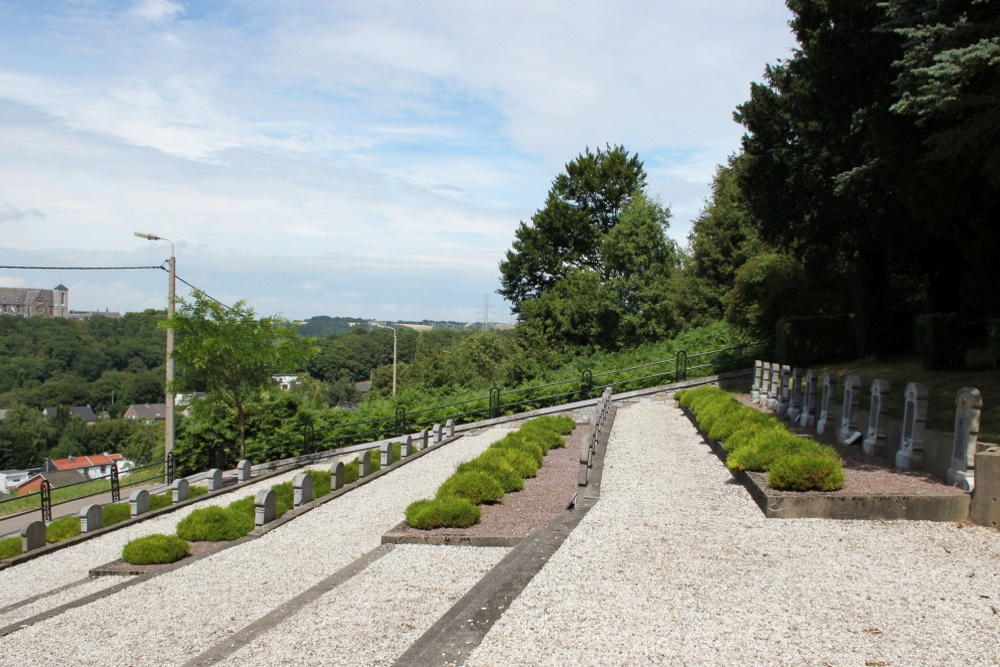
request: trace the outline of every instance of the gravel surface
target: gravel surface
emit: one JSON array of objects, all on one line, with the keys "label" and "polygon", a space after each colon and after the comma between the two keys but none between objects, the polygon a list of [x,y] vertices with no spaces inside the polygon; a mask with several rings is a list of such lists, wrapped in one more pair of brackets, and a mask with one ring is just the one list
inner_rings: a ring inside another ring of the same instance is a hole
[{"label": "gravel surface", "polygon": [[286,663],[310,665],[390,665],[510,550],[505,548],[489,548],[411,545],[398,545],[392,551],[356,576],[301,610],[289,619],[230,656],[221,665],[272,665]]},{"label": "gravel surface", "polygon": [[642,403],[619,410],[609,442],[600,500],[508,610],[466,662],[470,665],[801,664],[836,665],[999,665],[1000,657],[1000,534],[986,528],[945,523],[765,519],[742,486],[735,482],[676,407]]},{"label": "gravel surface", "polygon": [[[383,533],[403,519],[403,509],[414,500],[432,495],[459,463],[475,456],[506,432],[497,428],[476,437],[463,437],[259,537],[5,637],[0,647],[0,665],[23,664],[23,658],[59,637],[59,650],[47,655],[47,664],[160,665],[182,663],[262,616],[379,544]],[[115,537],[118,547],[103,547],[103,552],[87,543],[65,551],[68,559],[78,550],[87,551],[81,558],[91,567],[118,557],[122,543],[134,536]],[[0,573],[24,581],[44,582],[45,571],[34,570],[24,578],[32,562]],[[76,568],[78,579],[81,564],[67,561],[63,567]],[[230,497],[229,501],[253,492],[252,488]],[[108,536],[144,527],[156,519]],[[0,580],[2,591],[16,579]],[[38,560],[54,559],[64,551]],[[281,479],[266,480],[268,487]]]}]

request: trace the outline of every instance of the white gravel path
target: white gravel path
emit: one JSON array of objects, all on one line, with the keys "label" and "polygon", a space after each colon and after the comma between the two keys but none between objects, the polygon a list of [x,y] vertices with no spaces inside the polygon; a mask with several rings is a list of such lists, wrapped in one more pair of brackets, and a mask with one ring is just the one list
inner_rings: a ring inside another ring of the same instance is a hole
[{"label": "white gravel path", "polygon": [[838,665],[1000,665],[1000,534],[990,529],[945,523],[765,519],[742,486],[736,483],[679,410],[671,405],[642,404],[619,409],[609,443],[600,500],[467,660],[469,666],[502,665],[795,664]]},{"label": "white gravel path", "polygon": [[267,666],[284,663],[311,665],[367,666],[391,664],[463,595],[506,555],[508,548],[490,548],[412,545],[399,545],[390,553],[353,578],[301,610],[290,618],[229,657],[220,664],[237,666],[248,665]]},{"label": "white gravel path", "polygon": [[411,501],[431,496],[460,462],[473,458],[507,431],[496,428],[479,436],[462,438],[324,505],[260,537],[211,556],[5,637],[0,645],[0,665],[24,664],[22,659],[59,636],[59,650],[47,654],[47,664],[157,665],[182,663],[254,621],[378,545],[384,533],[404,518],[403,511]]}]

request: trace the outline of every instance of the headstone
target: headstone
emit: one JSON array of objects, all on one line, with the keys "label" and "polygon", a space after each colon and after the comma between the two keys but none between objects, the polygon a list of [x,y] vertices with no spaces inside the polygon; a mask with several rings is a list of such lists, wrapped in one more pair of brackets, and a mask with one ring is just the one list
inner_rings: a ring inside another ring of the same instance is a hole
[{"label": "headstone", "polygon": [[777,405],[780,391],[781,377],[780,371],[781,367],[778,363],[773,362],[770,364],[769,379],[769,385],[766,403],[766,407],[772,411],[777,412]]},{"label": "headstone", "polygon": [[886,410],[885,399],[890,389],[889,381],[882,379],[874,379],[870,388],[870,406],[868,424],[862,446],[865,455],[882,457],[886,456],[886,435],[884,427],[884,417]]},{"label": "headstone", "polygon": [[757,403],[760,399],[761,388],[762,384],[763,366],[763,362],[759,360],[754,360],[754,372],[750,395],[750,399],[752,403]]},{"label": "headstone", "polygon": [[238,478],[239,483],[250,481],[251,475],[251,465],[249,461],[244,459],[237,464]]},{"label": "headstone", "polygon": [[299,507],[312,501],[313,497],[313,478],[309,475],[305,473],[300,473],[293,478],[293,507]]},{"label": "headstone", "polygon": [[381,445],[380,450],[380,463],[383,468],[392,464],[392,449],[393,451],[392,443],[386,442]]},{"label": "headstone", "polygon": [[258,491],[255,497],[255,529],[275,520],[276,516],[277,493],[272,489],[263,489]]},{"label": "headstone", "polygon": [[129,501],[131,517],[136,517],[149,511],[150,502],[149,497],[149,492],[144,489],[137,489],[131,495]]},{"label": "headstone", "polygon": [[[855,375],[848,375],[845,379],[841,415],[838,429],[837,438],[839,444],[854,444],[859,433],[858,417],[857,413],[860,402],[860,390],[861,382],[859,377]],[[848,443],[849,438],[853,440]]]},{"label": "headstone", "polygon": [[433,443],[436,444],[441,442],[443,438],[442,427],[441,423],[436,423],[433,428]]},{"label": "headstone", "polygon": [[766,405],[768,399],[770,394],[771,376],[771,366],[770,362],[762,362],[761,367],[761,382],[759,390],[758,403]]},{"label": "headstone", "polygon": [[359,478],[367,477],[370,473],[371,469],[371,450],[366,449],[359,458]]},{"label": "headstone", "polygon": [[331,490],[339,490],[344,486],[345,468],[343,461],[339,461],[331,466]]},{"label": "headstone", "polygon": [[223,473],[221,469],[212,469],[208,471],[206,479],[207,489],[210,492],[215,491],[222,488]]},{"label": "headstone", "polygon": [[786,365],[781,365],[779,372],[779,382],[778,389],[774,411],[779,417],[785,415],[789,406],[789,388],[788,384],[791,372],[791,368]]},{"label": "headstone", "polygon": [[798,421],[800,427],[807,428],[811,428],[815,425],[816,419],[816,395],[817,373],[812,369],[806,371],[803,384],[802,401],[802,409]]},{"label": "headstone", "polygon": [[103,528],[103,514],[102,507],[98,504],[88,504],[81,509],[79,514],[81,523],[81,533],[86,533]]},{"label": "headstone", "polygon": [[918,383],[909,383],[904,393],[904,411],[900,447],[896,454],[895,461],[896,467],[902,470],[908,470],[922,467],[924,450],[924,444],[923,440],[927,411],[928,390],[925,385]]},{"label": "headstone", "polygon": [[945,480],[950,484],[971,492],[974,488],[975,462],[982,404],[982,399],[979,390],[971,387],[963,387],[957,392],[952,461]]},{"label": "headstone", "polygon": [[827,423],[832,420],[830,416],[830,406],[836,390],[837,376],[831,372],[825,372],[821,379],[821,396],[818,408],[818,415],[816,423],[816,433],[822,436],[825,432]]},{"label": "headstone", "polygon": [[408,435],[404,441],[401,446],[401,453],[400,455],[401,459],[408,457],[412,454],[413,445],[412,442],[412,437]]},{"label": "headstone", "polygon": [[802,411],[802,370],[796,367],[792,369],[791,380],[791,388],[789,398],[788,408],[785,414],[786,418],[791,422],[797,422]]},{"label": "headstone", "polygon": [[179,478],[172,483],[172,503],[178,503],[188,499],[189,493],[189,483],[187,479]]},{"label": "headstone", "polygon": [[419,441],[418,448],[421,450],[426,449],[429,443],[429,431],[425,428],[420,431]]},{"label": "headstone", "polygon": [[455,425],[453,419],[448,419],[445,424],[445,435],[449,438],[454,437],[455,431]]},{"label": "headstone", "polygon": [[22,545],[22,552],[28,552],[45,546],[46,542],[46,535],[45,537],[46,528],[45,523],[41,521],[32,521],[21,529]]}]

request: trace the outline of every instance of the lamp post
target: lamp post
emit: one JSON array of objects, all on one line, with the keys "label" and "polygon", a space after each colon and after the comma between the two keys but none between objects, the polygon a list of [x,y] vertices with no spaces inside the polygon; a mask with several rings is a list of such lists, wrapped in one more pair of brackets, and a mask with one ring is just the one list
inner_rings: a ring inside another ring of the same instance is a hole
[{"label": "lamp post", "polygon": [[[167,468],[168,459],[174,447],[175,433],[175,398],[172,385],[175,378],[173,353],[174,347],[174,331],[171,326],[166,333],[166,367],[165,448],[164,453],[165,475],[169,475]],[[169,259],[169,279],[167,313],[168,320],[174,315],[176,283],[176,263],[174,242],[161,236],[146,233],[134,232],[134,236],[152,241],[167,241],[171,247],[171,251]]]},{"label": "lamp post", "polygon": [[393,376],[392,395],[396,397],[397,387],[397,336],[396,329],[381,323],[375,322],[370,322],[370,324],[376,326],[392,330],[393,334]]}]

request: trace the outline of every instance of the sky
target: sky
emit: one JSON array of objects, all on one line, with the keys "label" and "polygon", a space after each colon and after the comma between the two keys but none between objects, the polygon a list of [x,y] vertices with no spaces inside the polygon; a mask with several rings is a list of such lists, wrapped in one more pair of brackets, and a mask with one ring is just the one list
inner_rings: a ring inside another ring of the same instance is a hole
[{"label": "sky", "polygon": [[[649,192],[671,208],[670,236],[683,245],[710,192],[712,173],[739,147],[742,129],[731,116],[769,64],[788,57],[795,43],[787,24],[792,15],[780,0],[457,1],[207,0],[0,0],[0,265],[54,267],[160,267],[170,255],[170,244],[137,238],[133,232],[151,233],[173,241],[178,277],[226,304],[243,301],[261,315],[301,319],[322,315],[398,320],[482,321],[487,298],[490,321],[512,322],[508,305],[498,296],[500,263],[519,225],[540,208],[555,176],[586,149],[620,144],[644,161]],[[168,277],[163,269],[39,270],[0,268],[0,286],[67,287],[72,310],[138,311],[166,306]]]}]

